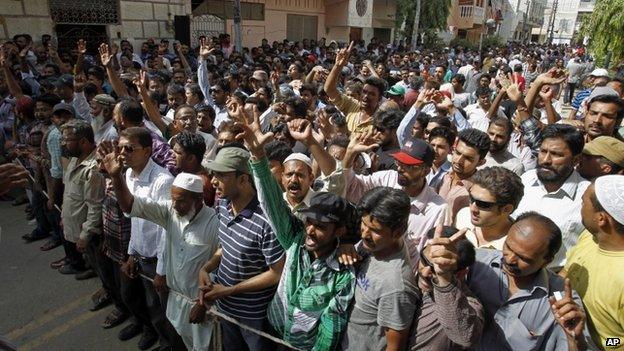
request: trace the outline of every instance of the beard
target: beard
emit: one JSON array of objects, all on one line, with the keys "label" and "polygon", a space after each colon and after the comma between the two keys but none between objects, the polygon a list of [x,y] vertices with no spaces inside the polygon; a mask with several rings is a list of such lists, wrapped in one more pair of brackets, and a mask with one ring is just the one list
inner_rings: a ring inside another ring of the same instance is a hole
[{"label": "beard", "polygon": [[574,170],[573,166],[567,165],[558,170],[553,169],[548,167],[542,166],[541,167],[538,163],[537,174],[538,179],[542,182],[552,183],[564,181]]},{"label": "beard", "polygon": [[195,217],[197,211],[196,211],[195,207],[192,207],[186,215],[180,217],[189,222]]},{"label": "beard", "polygon": [[61,155],[66,158],[67,158],[77,157],[81,155],[75,152],[73,152],[65,147],[61,146]]},{"label": "beard", "polygon": [[492,153],[497,153],[502,151],[506,149],[507,147],[507,143],[499,144],[491,143],[490,146],[490,150],[488,150]]}]

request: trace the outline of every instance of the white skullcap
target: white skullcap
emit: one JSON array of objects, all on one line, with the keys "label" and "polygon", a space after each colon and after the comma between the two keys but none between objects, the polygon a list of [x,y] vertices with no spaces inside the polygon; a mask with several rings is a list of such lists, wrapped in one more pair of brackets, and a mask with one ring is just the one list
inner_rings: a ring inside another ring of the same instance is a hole
[{"label": "white skullcap", "polygon": [[296,160],[300,161],[304,163],[311,168],[312,168],[312,161],[309,157],[302,153],[292,153],[284,160],[283,164],[284,164],[289,161]]},{"label": "white skullcap", "polygon": [[624,224],[624,175],[607,175],[599,177],[595,180],[595,192],[597,200],[600,204],[611,217],[620,224]]},{"label": "white skullcap", "polygon": [[172,185],[176,187],[184,189],[191,192],[198,193],[203,193],[203,183],[202,178],[196,175],[184,172],[177,175],[174,180]]}]

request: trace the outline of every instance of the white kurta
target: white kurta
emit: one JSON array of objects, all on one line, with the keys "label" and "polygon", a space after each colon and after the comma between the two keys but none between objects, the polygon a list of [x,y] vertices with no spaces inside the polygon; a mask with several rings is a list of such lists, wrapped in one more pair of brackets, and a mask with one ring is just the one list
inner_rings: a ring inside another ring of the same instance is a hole
[{"label": "white kurta", "polygon": [[[219,222],[215,210],[204,206],[191,222],[179,217],[169,201],[156,202],[150,199],[135,197],[131,215],[147,219],[161,225],[167,232],[165,244],[166,276],[168,287],[192,299],[198,296],[199,286],[198,278],[200,269],[205,262],[211,258],[220,245],[217,233]],[[174,292],[169,293],[166,315],[179,334],[180,334],[189,350],[205,350],[209,348],[211,339],[212,328],[210,324],[189,324],[189,316],[194,303]]]}]

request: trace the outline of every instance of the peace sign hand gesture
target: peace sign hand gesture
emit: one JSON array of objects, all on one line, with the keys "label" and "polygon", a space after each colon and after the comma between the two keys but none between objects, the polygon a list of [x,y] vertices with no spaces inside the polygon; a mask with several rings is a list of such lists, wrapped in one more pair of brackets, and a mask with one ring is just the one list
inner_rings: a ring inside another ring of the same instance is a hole
[{"label": "peace sign hand gesture", "polygon": [[457,251],[457,247],[456,243],[466,236],[467,229],[464,228],[448,238],[441,237],[444,229],[442,225],[438,225],[435,230],[434,237],[428,241],[429,251],[429,261],[433,264],[433,268],[436,274],[437,281],[437,285],[441,286],[445,286],[451,283],[453,276],[457,269],[457,264],[459,257]]},{"label": "peace sign hand gesture", "polygon": [[83,55],[85,54],[87,50],[86,41],[80,38],[77,44],[78,53],[81,55]]}]

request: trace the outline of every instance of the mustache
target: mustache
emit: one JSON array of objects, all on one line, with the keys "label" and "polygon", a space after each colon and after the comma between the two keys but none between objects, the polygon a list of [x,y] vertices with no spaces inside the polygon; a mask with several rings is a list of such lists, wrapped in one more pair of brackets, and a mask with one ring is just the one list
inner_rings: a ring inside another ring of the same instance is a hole
[{"label": "mustache", "polygon": [[298,183],[291,183],[293,184],[289,184],[287,188],[289,190],[301,190],[301,185]]}]

